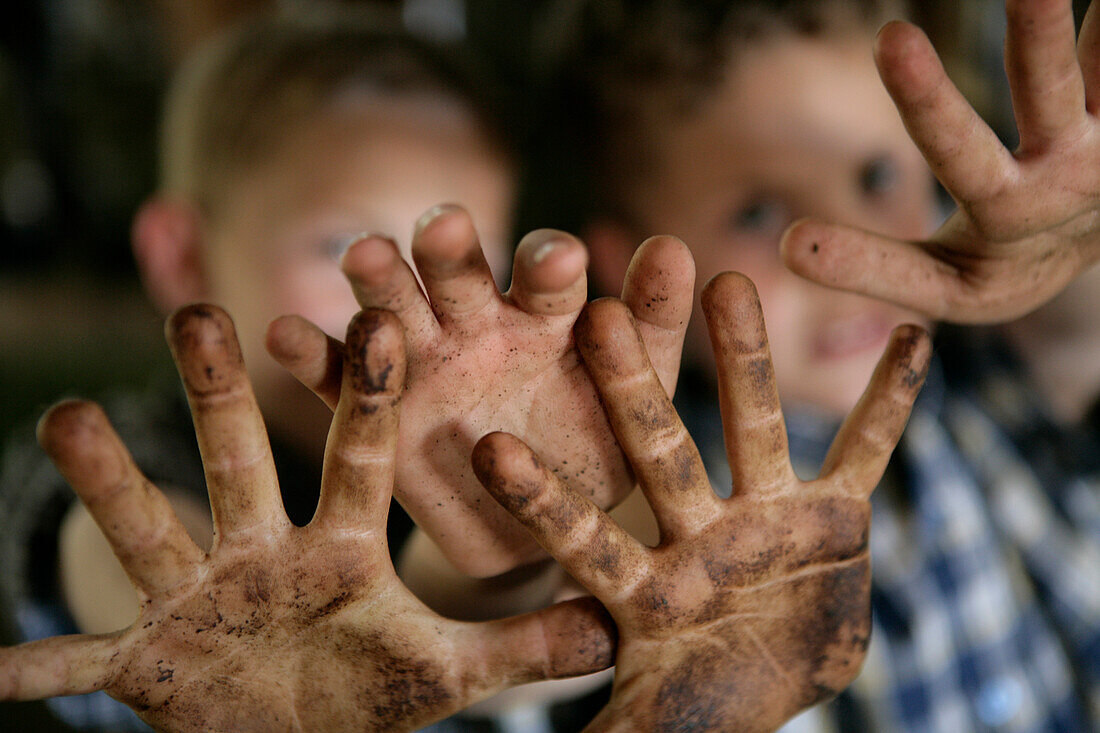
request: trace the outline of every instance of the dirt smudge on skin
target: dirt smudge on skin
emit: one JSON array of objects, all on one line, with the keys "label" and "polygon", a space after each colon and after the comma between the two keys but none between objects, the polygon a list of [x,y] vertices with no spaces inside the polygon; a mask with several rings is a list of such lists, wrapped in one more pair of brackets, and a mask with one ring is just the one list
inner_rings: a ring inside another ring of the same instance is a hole
[{"label": "dirt smudge on skin", "polygon": [[377,394],[398,389],[405,379],[404,366],[403,332],[397,324],[395,316],[389,312],[375,309],[367,309],[356,315],[347,329],[345,362],[346,374],[354,388],[366,394]]},{"label": "dirt smudge on skin", "polygon": [[698,651],[689,654],[666,678],[655,696],[655,714],[653,730],[663,733],[674,733],[694,731],[719,731],[730,730],[729,710],[744,711],[757,702],[738,685],[739,675],[731,675],[723,660],[716,659],[719,653],[716,648],[713,653]]},{"label": "dirt smudge on skin", "polygon": [[444,669],[434,660],[410,656],[403,651],[409,645],[398,638],[389,638],[377,632],[364,635],[344,634],[338,643],[339,653],[353,666],[369,665],[375,671],[366,678],[374,681],[358,689],[357,698],[358,705],[374,719],[374,730],[404,730],[425,711],[447,709],[455,694],[447,686]]},{"label": "dirt smudge on skin", "polygon": [[198,304],[184,307],[171,316],[168,322],[169,342],[183,378],[190,391],[199,396],[218,394],[233,389],[244,376],[244,363],[233,324],[229,316],[220,309],[210,305]]}]

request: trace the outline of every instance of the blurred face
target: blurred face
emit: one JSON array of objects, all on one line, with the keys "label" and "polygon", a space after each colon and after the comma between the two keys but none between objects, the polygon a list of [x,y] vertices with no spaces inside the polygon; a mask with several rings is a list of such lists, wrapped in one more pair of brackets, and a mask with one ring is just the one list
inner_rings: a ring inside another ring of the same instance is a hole
[{"label": "blurred face", "polygon": [[330,416],[327,409],[274,362],[262,345],[268,321],[285,313],[302,315],[342,341],[348,323],[358,307],[337,263],[345,248],[362,233],[380,233],[394,238],[408,260],[413,223],[431,206],[450,201],[467,207],[478,227],[488,260],[499,280],[510,262],[510,247],[506,241],[512,207],[513,183],[511,166],[487,144],[469,116],[450,107],[415,101],[347,104],[317,116],[286,134],[281,145],[256,169],[240,180],[209,225],[206,267],[213,301],[225,307],[234,319],[250,375],[269,426],[284,439],[321,454]]},{"label": "blurred face", "polygon": [[[903,322],[921,322],[915,315],[889,305],[813,285],[785,269],[777,249],[782,232],[795,219],[810,215],[899,237],[925,236],[936,222],[933,182],[878,78],[871,55],[872,38],[860,35],[815,40],[784,38],[764,42],[736,60],[733,73],[704,106],[675,125],[658,143],[655,173],[632,200],[646,233],[668,233],[680,236],[694,253],[698,270],[697,291],[713,276],[728,269],[743,272],[756,283],[763,306],[779,390],[785,403],[811,405],[841,415],[851,408],[863,391],[893,327]],[[685,349],[685,360],[714,367],[702,314],[697,307]]]}]

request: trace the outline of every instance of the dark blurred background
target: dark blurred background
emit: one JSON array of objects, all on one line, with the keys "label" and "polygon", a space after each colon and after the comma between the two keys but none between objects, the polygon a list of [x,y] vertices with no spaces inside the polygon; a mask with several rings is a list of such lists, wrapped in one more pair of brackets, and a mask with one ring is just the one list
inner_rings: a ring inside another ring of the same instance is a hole
[{"label": "dark blurred background", "polygon": [[[4,4],[0,24],[0,440],[33,429],[33,421],[49,403],[63,396],[101,397],[109,390],[143,384],[152,371],[171,368],[159,317],[143,296],[128,246],[132,212],[154,187],[154,149],[160,95],[175,64],[195,44],[230,21],[276,3],[272,0],[22,0]],[[1005,18],[1000,0],[914,2],[914,19],[929,31],[954,80],[1011,147],[1015,138],[1000,58]],[[395,0],[411,29],[442,39],[477,44],[517,94],[530,90],[534,81],[527,53],[542,13],[560,11],[563,0]],[[33,705],[0,705],[0,730],[41,730]],[[534,108],[519,104],[515,113],[518,126]],[[527,221],[521,213],[519,228],[548,223]],[[1079,18],[1088,1],[1078,1]]]}]

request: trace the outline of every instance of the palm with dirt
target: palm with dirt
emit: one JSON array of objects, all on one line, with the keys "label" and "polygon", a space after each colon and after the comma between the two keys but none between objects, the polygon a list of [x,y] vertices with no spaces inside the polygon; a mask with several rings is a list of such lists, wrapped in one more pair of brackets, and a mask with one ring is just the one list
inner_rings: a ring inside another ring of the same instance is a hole
[{"label": "palm with dirt", "polygon": [[793,473],[759,304],[750,281],[736,274],[723,274],[709,284],[702,297],[716,353],[728,455],[734,478],[733,496],[722,500],[711,488],[700,457],[652,369],[626,308],[610,300],[592,303],[576,327],[578,347],[600,391],[614,429],[658,521],[661,541],[654,548],[640,544],[579,493],[570,490],[516,437],[500,433],[487,436],[475,448],[474,466],[490,493],[527,526],[552,555],[608,608],[620,632],[612,700],[587,730],[771,730],[802,709],[841,690],[855,677],[863,660],[870,627],[869,498],[902,431],[931,354],[927,334],[912,325],[898,328],[865,394],[842,427],[817,480],[803,483]]},{"label": "palm with dirt", "polygon": [[[418,223],[412,244],[416,273],[401,258],[393,242],[373,236],[354,244],[342,263],[361,307],[389,309],[398,315],[407,333],[410,364],[399,437],[395,496],[456,569],[470,576],[492,576],[546,557],[527,533],[485,494],[470,465],[470,452],[480,436],[499,429],[516,434],[541,453],[554,472],[605,509],[620,502],[634,487],[634,478],[609,426],[597,394],[573,341],[573,326],[587,299],[585,248],[578,240],[559,230],[536,230],[522,239],[516,254],[511,289],[502,295],[496,287],[467,212],[446,205],[429,211]],[[661,379],[670,393],[674,389],[683,337],[690,314],[694,265],[685,245],[672,237],[655,237],[638,248],[622,296],[633,312]],[[273,322],[268,341],[273,356],[331,406],[339,399],[340,347],[307,321],[292,317]]]},{"label": "palm with dirt", "polygon": [[430,611],[399,582],[389,558],[385,529],[393,479],[399,405],[405,377],[404,336],[393,313],[366,310],[350,325],[341,395],[327,446],[319,505],[311,524],[297,528],[286,518],[263,423],[244,369],[233,326],[226,314],[213,306],[190,306],[172,316],[167,333],[188,394],[207,479],[215,530],[214,544],[207,554],[194,545],[162,494],[143,477],[98,406],[73,400],[56,406],[40,421],[39,439],[97,521],[140,595],[141,614],[129,628],[106,635],[57,637],[0,650],[0,699],[30,699],[103,690],[132,707],[155,728],[174,731],[414,730],[516,683],[603,669],[610,662],[615,634],[601,606],[584,598],[524,616],[481,624],[453,622]]}]

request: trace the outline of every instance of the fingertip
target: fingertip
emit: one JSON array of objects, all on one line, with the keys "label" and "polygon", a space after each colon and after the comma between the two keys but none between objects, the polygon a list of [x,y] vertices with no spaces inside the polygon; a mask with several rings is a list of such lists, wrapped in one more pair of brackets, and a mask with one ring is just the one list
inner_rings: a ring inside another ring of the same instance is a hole
[{"label": "fingertip", "polygon": [[852,277],[849,273],[853,268],[853,264],[862,254],[857,244],[866,239],[866,233],[811,218],[797,220],[790,225],[781,238],[780,253],[786,267],[794,273],[810,281],[830,287],[843,287],[845,277]]},{"label": "fingertip", "polygon": [[167,338],[179,371],[187,387],[196,393],[201,394],[221,390],[238,380],[244,371],[243,358],[232,319],[222,308],[209,304],[191,304],[178,309],[169,318],[166,325]]},{"label": "fingertip", "polygon": [[759,308],[759,298],[754,282],[744,274],[734,271],[727,271],[715,275],[705,284],[701,294],[701,301],[705,314],[720,314],[724,317],[740,318],[754,314]]},{"label": "fingertip", "polygon": [[341,271],[351,280],[359,280],[372,283],[385,278],[392,269],[395,262],[401,259],[396,242],[387,236],[371,234],[360,238],[344,252],[340,260]]},{"label": "fingertip", "polygon": [[346,339],[346,362],[349,367],[345,372],[355,388],[364,393],[399,392],[404,386],[406,369],[404,331],[400,321],[394,313],[381,309],[365,309],[354,316],[348,327]]},{"label": "fingertip", "polygon": [[514,459],[517,454],[530,453],[520,439],[508,433],[501,431],[494,431],[483,436],[476,442],[472,453],[471,460],[476,475],[484,483],[493,479],[502,472],[508,474],[510,468],[514,468]]},{"label": "fingertip", "polygon": [[918,390],[922,386],[928,372],[933,351],[932,342],[929,332],[923,327],[913,324],[904,324],[895,328],[891,335],[891,340],[887,350],[887,357],[901,368],[901,380],[907,388]]},{"label": "fingertip", "polygon": [[485,435],[475,444],[471,457],[471,462],[476,476],[489,493],[506,509],[514,514],[520,512],[542,489],[546,472],[541,462],[531,449],[517,437],[508,433],[497,431]]},{"label": "fingertip", "polygon": [[416,222],[413,239],[413,256],[425,256],[434,260],[446,260],[459,259],[477,245],[478,239],[472,219],[464,208],[455,204],[442,204],[433,207],[423,214]]},{"label": "fingertip", "polygon": [[744,274],[730,271],[718,274],[704,286],[701,301],[705,319],[716,356],[720,361],[734,354],[754,354],[767,347],[768,342],[763,314],[755,284]]},{"label": "fingertip", "polygon": [[566,290],[585,274],[588,263],[588,250],[579,240],[565,232],[551,229],[539,229],[525,235],[517,247],[515,259],[515,277],[517,284],[533,294],[549,294]]},{"label": "fingertip", "polygon": [[641,347],[641,339],[630,310],[619,298],[605,297],[587,303],[574,325],[575,341],[586,363],[596,366],[611,373],[625,373],[626,367],[625,360],[621,358],[624,348]]},{"label": "fingertip", "polygon": [[876,36],[873,47],[874,58],[884,82],[893,90],[901,85],[908,89],[920,89],[929,78],[929,63],[936,58],[930,41],[922,29],[911,23],[895,20],[887,23],[881,28]]},{"label": "fingertip", "polygon": [[647,238],[635,252],[631,263],[632,267],[637,262],[685,279],[694,280],[695,272],[695,266],[694,259],[689,247],[679,238],[671,235],[658,235]]},{"label": "fingertip", "polygon": [[646,321],[668,329],[682,328],[689,317],[693,306],[696,271],[693,257],[688,247],[679,239],[672,236],[663,235],[647,238],[636,251],[628,268],[623,290],[623,300],[631,305],[636,316],[644,317]]},{"label": "fingertip", "polygon": [[437,222],[454,214],[465,213],[465,209],[457,204],[447,202],[434,205],[424,212],[417,220],[414,227],[414,236],[422,233]]},{"label": "fingertip", "polygon": [[779,245],[781,257],[789,269],[799,274],[812,269],[809,265],[821,254],[823,242],[827,235],[827,230],[820,221],[812,218],[803,218],[797,220],[788,226],[781,236]]},{"label": "fingertip", "polygon": [[309,344],[307,320],[297,315],[283,315],[275,318],[270,321],[265,330],[264,341],[265,349],[277,362],[283,365],[296,363],[300,360]]},{"label": "fingertip", "polygon": [[96,402],[80,399],[67,399],[56,403],[47,409],[37,422],[36,429],[36,439],[39,444],[49,455],[54,456],[65,446],[72,444],[78,444],[87,437],[101,434],[107,423],[107,418],[101,407]]}]

